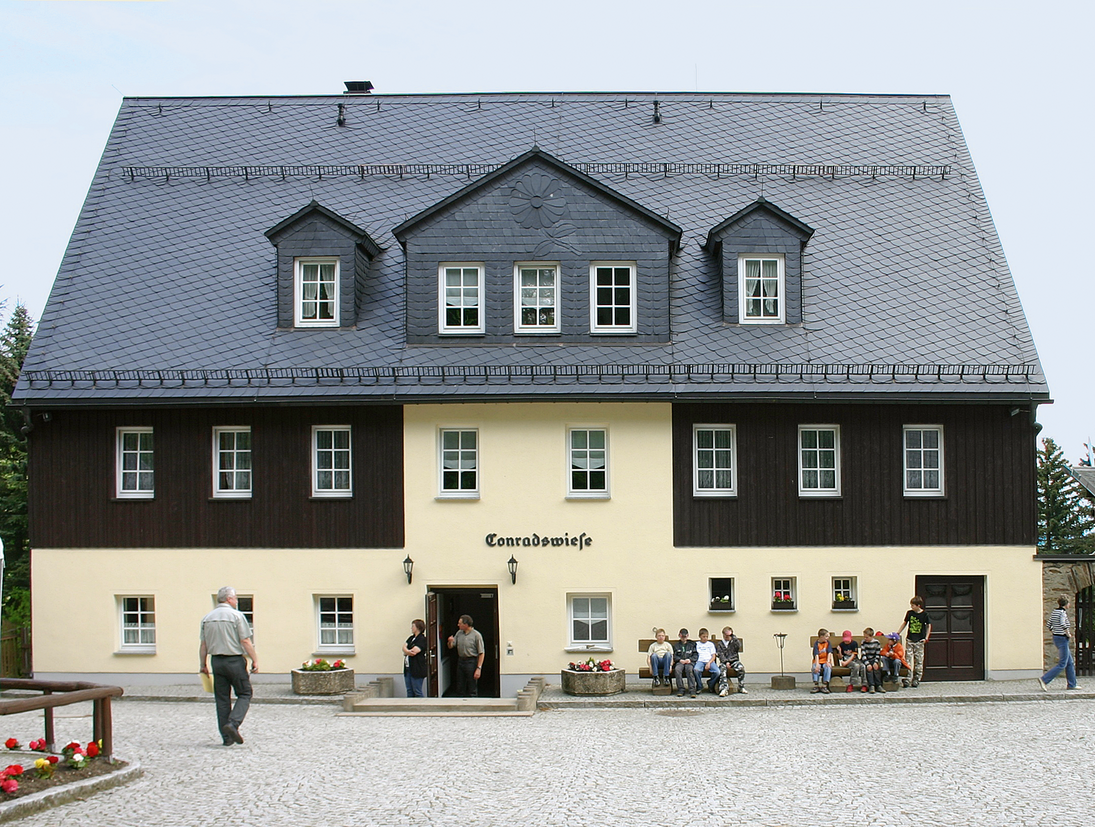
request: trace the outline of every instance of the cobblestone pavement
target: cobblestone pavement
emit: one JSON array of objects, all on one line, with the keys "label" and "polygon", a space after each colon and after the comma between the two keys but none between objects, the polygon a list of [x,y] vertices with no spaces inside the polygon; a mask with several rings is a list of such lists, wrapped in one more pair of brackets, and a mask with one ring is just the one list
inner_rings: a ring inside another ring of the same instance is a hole
[{"label": "cobblestone pavement", "polygon": [[[1088,825],[1091,819],[1090,779],[1095,776],[1095,703],[1087,698],[999,703],[965,703],[651,709],[577,709],[541,712],[531,718],[336,718],[334,705],[254,704],[243,728],[244,746],[221,747],[211,702],[121,700],[113,706],[117,754],[142,761],[145,777],[125,786],[21,820],[26,827],[104,824],[126,826],[239,824],[266,827],[314,825],[492,825],[663,825],[685,821],[777,827],[781,825]],[[57,710],[57,742],[90,738],[90,705]],[[26,740],[40,733],[40,713],[5,717],[4,733]]]}]

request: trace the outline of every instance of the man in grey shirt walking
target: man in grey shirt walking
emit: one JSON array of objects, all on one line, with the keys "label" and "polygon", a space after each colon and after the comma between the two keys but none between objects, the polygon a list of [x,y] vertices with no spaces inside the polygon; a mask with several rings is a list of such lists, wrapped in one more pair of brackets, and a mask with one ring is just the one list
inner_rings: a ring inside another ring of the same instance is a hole
[{"label": "man in grey shirt walking", "polygon": [[[225,586],[218,591],[216,608],[205,616],[201,623],[200,672],[208,675],[207,656],[211,659],[218,727],[226,746],[236,743],[243,744],[243,739],[238,730],[246,715],[253,694],[244,653],[251,660],[251,673],[258,673],[256,652],[252,642],[252,631],[244,615],[237,610],[238,601],[234,588]],[[237,697],[233,707],[231,700],[233,691]]]}]

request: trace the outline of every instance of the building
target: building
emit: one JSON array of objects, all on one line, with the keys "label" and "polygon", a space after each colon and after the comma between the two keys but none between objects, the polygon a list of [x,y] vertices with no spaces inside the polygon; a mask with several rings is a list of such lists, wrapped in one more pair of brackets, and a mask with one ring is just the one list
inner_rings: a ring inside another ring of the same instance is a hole
[{"label": "building", "polygon": [[[234,584],[252,616],[264,671],[283,674],[309,656],[346,656],[361,676],[399,674],[409,620],[429,616],[431,641],[445,638],[466,611],[489,642],[482,693],[507,693],[588,653],[636,670],[653,627],[735,627],[753,673],[779,672],[774,633],[787,633],[787,670],[804,671],[809,638],[819,627],[896,630],[914,592],[924,595],[937,622],[928,654],[930,679],[1012,678],[1041,670],[1041,587],[1035,554],[1035,409],[1049,393],[992,220],[948,96],[539,93],[125,99],[109,139],[17,388],[30,422],[35,668],[40,675],[164,681],[194,671],[198,621],[219,585]],[[433,661],[442,691],[450,668],[442,646]]]}]

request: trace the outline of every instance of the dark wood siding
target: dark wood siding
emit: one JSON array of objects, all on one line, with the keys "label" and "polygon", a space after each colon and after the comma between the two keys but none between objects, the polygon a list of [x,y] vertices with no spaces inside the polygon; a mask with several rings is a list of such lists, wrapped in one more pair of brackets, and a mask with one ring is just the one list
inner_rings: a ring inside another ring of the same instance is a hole
[{"label": "dark wood siding", "polygon": [[[36,428],[30,433],[30,533],[34,547],[185,547],[390,548],[404,545],[402,408],[396,406],[296,407],[98,411],[53,411],[48,423],[35,416]],[[345,499],[311,498],[311,427],[325,425],[352,425],[353,498]],[[249,424],[253,433],[253,497],[241,500],[212,498],[212,427]],[[150,500],[120,500],[115,497],[115,428],[128,425],[154,427],[155,497]]]},{"label": "dark wood siding", "polygon": [[[676,546],[1034,545],[1035,541],[1036,477],[1036,432],[1026,410],[1012,416],[1010,406],[968,405],[937,406],[895,405],[678,404],[674,406],[674,537]],[[738,497],[731,499],[694,498],[692,492],[692,427],[699,423],[724,423],[737,425]],[[799,424],[838,424],[841,430],[841,498],[799,498],[797,481],[797,444]],[[903,425],[943,425],[944,434],[945,498],[912,498],[903,496]]]}]

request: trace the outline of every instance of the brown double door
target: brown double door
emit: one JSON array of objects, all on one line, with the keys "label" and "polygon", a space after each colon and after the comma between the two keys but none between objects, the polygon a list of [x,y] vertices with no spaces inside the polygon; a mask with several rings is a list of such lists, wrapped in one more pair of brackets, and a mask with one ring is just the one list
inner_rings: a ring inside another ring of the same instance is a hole
[{"label": "brown double door", "polygon": [[931,618],[932,630],[925,654],[924,680],[952,681],[985,679],[984,576],[953,576],[923,575],[916,577],[916,593],[925,599],[925,608]]},{"label": "brown double door", "polygon": [[447,638],[457,631],[457,618],[466,613],[474,619],[474,627],[482,634],[487,652],[478,684],[478,696],[483,697],[500,697],[499,628],[497,586],[483,587],[430,587],[426,597],[426,612],[429,674],[427,684],[429,697],[442,697],[451,693],[455,680],[456,653],[446,647]]}]

